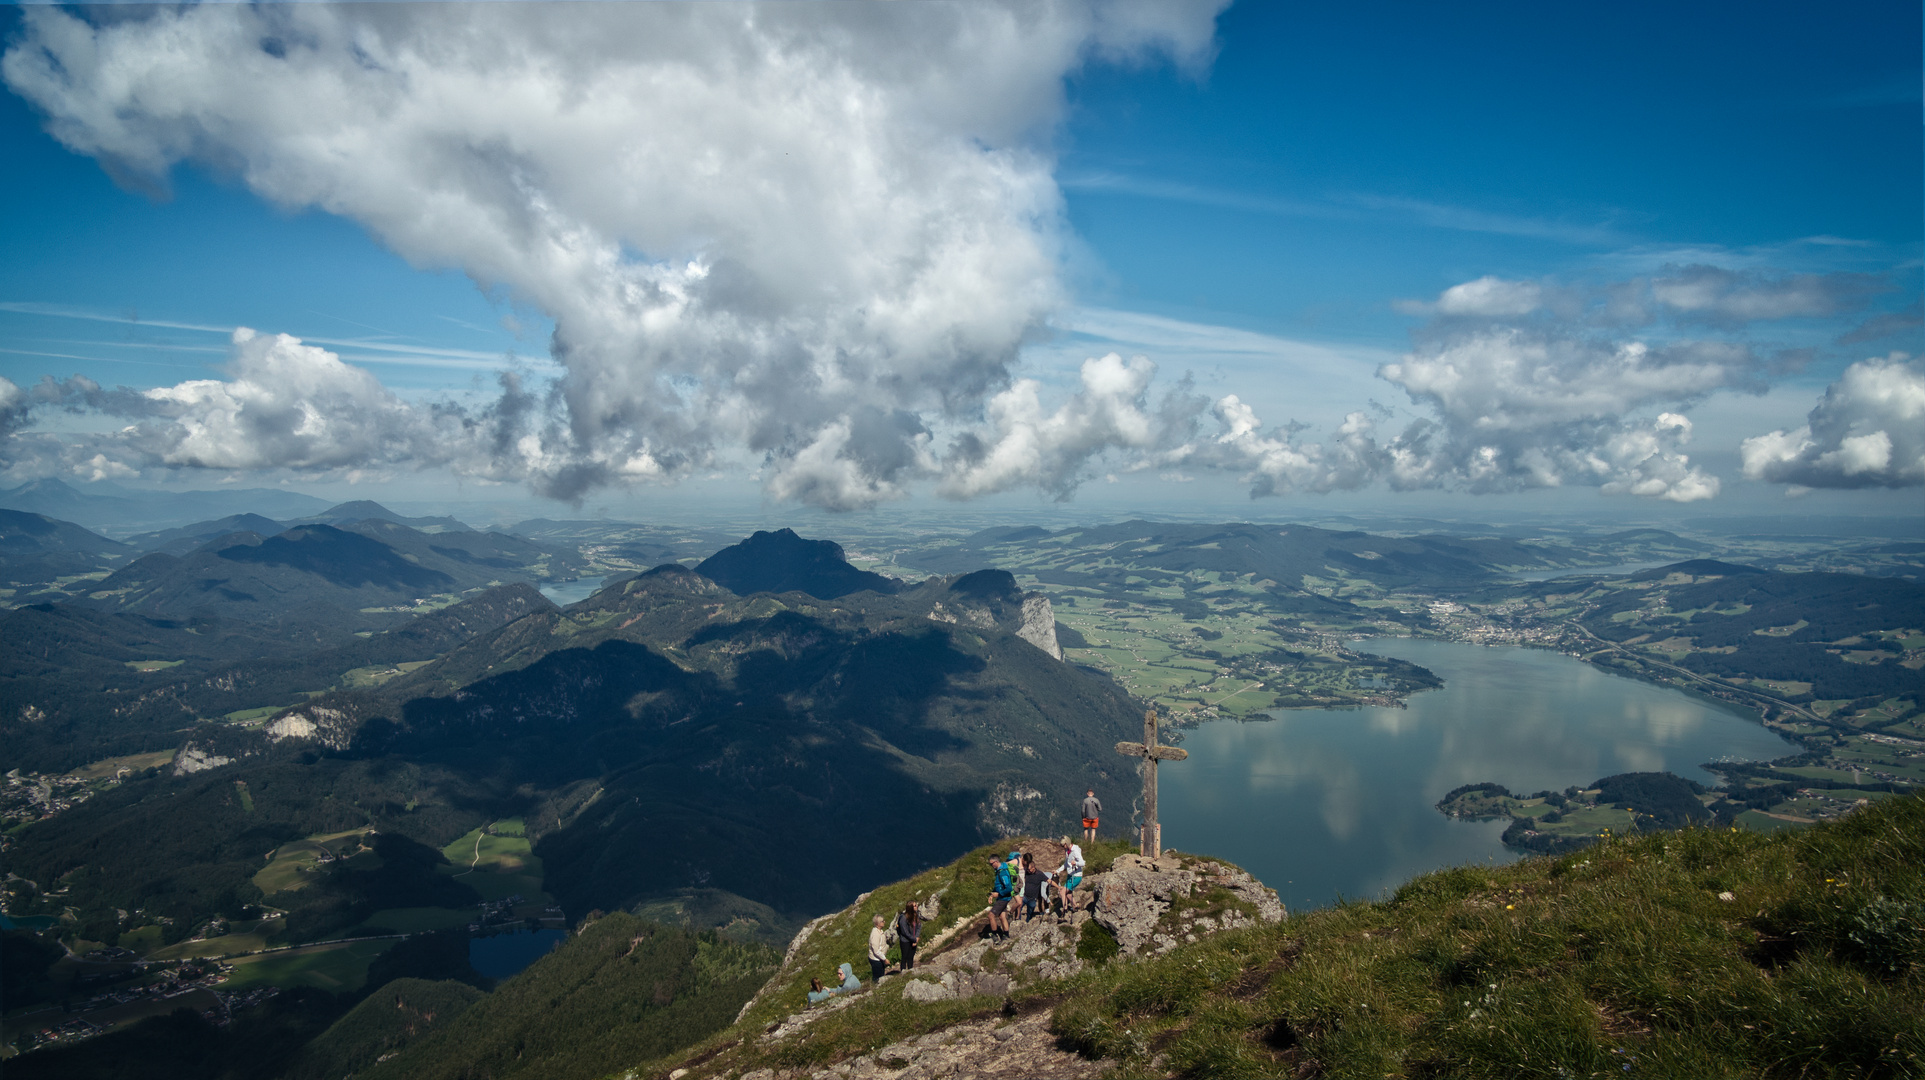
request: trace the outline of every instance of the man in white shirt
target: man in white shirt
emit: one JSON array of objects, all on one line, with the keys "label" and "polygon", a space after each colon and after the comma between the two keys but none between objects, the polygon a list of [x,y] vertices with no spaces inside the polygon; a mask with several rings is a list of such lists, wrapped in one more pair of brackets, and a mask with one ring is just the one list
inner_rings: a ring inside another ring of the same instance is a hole
[{"label": "man in white shirt", "polygon": [[877,914],[872,917],[872,927],[868,941],[868,956],[871,967],[873,981],[878,981],[884,976],[887,965],[888,936],[884,928],[884,920],[882,914]]}]

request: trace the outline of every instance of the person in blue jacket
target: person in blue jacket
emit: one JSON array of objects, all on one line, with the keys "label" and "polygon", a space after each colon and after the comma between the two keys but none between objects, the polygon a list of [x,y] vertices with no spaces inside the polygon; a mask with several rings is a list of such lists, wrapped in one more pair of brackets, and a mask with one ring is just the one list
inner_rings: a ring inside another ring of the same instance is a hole
[{"label": "person in blue jacket", "polygon": [[816,1004],[838,995],[848,993],[860,989],[862,985],[854,972],[853,965],[845,962],[839,966],[839,974],[843,977],[840,986],[824,987],[819,979],[811,979],[812,990],[807,995],[810,1004]]}]

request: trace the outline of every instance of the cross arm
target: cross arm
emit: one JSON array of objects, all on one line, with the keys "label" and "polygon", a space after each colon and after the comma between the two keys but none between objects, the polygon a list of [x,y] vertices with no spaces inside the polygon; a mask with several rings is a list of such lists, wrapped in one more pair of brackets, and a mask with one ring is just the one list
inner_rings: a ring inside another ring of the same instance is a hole
[{"label": "cross arm", "polygon": [[1180,748],[1161,745],[1151,746],[1146,753],[1144,744],[1137,742],[1119,742],[1115,744],[1115,751],[1126,756],[1144,757],[1172,761],[1185,760],[1188,756],[1187,751]]}]

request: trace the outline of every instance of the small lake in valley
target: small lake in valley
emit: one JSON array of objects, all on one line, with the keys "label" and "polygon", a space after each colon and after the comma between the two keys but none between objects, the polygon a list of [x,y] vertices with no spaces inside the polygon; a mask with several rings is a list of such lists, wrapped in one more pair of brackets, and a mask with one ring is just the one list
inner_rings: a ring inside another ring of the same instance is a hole
[{"label": "small lake in valley", "polygon": [[[1446,818],[1433,807],[1443,795],[1462,784],[1493,781],[1521,794],[1587,784],[1603,776],[1636,771],[1670,771],[1705,785],[1718,781],[1698,766],[1719,759],[1771,760],[1799,750],[1738,709],[1616,675],[1553,651],[1419,639],[1378,638],[1352,644],[1355,649],[1421,664],[1446,681],[1444,688],[1411,695],[1408,707],[1280,711],[1267,720],[1209,722],[1184,734],[1189,760],[1160,767],[1160,816],[1166,846],[1226,857],[1274,887],[1292,911],[1327,906],[1340,897],[1375,899],[1417,874],[1453,864],[1512,861],[1520,856],[1500,844],[1504,821],[1472,822]],[[1102,792],[1114,819],[1127,823],[1131,791]]]},{"label": "small lake in valley", "polygon": [[567,939],[567,932],[560,929],[544,928],[535,930],[520,930],[472,938],[469,942],[469,958],[471,966],[479,973],[490,978],[503,979],[515,975]]},{"label": "small lake in valley", "polygon": [[584,578],[568,581],[544,584],[538,587],[542,595],[558,606],[565,607],[589,597],[602,588],[603,578]]}]

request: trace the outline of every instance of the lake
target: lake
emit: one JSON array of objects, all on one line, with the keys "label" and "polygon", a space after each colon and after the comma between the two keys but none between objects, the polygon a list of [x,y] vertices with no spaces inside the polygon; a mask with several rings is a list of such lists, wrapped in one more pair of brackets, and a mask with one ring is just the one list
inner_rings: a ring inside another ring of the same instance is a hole
[{"label": "lake", "polygon": [[479,973],[490,978],[503,979],[515,975],[567,939],[567,932],[560,929],[545,928],[534,930],[520,930],[469,939],[469,958],[471,966]]},{"label": "lake", "polygon": [[601,589],[604,578],[594,578],[544,584],[537,587],[542,595],[558,606],[565,607],[589,597]]},{"label": "lake", "polygon": [[[1669,771],[1710,786],[1718,779],[1698,766],[1719,759],[1771,760],[1800,750],[1736,709],[1605,672],[1559,652],[1417,639],[1381,638],[1355,643],[1352,648],[1419,663],[1445,680],[1444,688],[1411,695],[1409,707],[1280,711],[1267,720],[1210,722],[1184,734],[1189,760],[1160,767],[1160,814],[1166,847],[1219,855],[1242,866],[1273,887],[1292,910],[1327,906],[1340,896],[1373,900],[1421,872],[1462,863],[1505,863],[1520,857],[1500,844],[1505,821],[1473,822],[1445,818],[1433,806],[1445,793],[1463,784],[1493,780],[1520,794],[1579,785],[1621,772]],[[1127,821],[1129,797],[1118,791],[1110,813]]]}]

